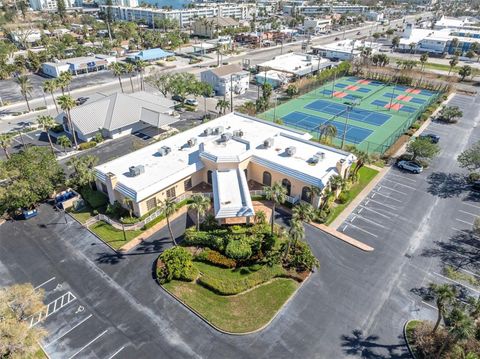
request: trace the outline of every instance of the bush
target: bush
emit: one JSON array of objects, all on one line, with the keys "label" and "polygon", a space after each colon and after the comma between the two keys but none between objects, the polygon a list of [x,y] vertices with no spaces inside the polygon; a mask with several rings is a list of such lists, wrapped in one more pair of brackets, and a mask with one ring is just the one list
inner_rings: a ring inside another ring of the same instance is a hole
[{"label": "bush", "polygon": [[100,143],[104,141],[104,138],[101,132],[97,132],[94,137],[93,140],[93,142]]},{"label": "bush", "polygon": [[288,257],[288,265],[297,269],[297,271],[304,271],[308,270],[311,271],[319,266],[319,263],[317,259],[312,253],[310,247],[306,243],[301,241],[297,241],[294,247],[290,248],[290,253]]},{"label": "bush", "polygon": [[349,195],[348,191],[344,191],[340,193],[337,199],[337,201],[338,203],[343,204],[347,203],[348,199],[349,199]]},{"label": "bush", "polygon": [[170,56],[165,59],[168,63],[169,62],[176,61],[176,57],[174,56]]},{"label": "bush", "polygon": [[83,198],[88,204],[91,208],[96,209],[103,206],[107,204],[108,200],[107,196],[103,193],[99,191],[94,190],[89,187],[84,187],[79,191]]},{"label": "bush", "polygon": [[50,129],[50,131],[54,132],[55,133],[59,133],[64,132],[64,129],[62,125],[60,124],[59,124],[55,126]]},{"label": "bush", "polygon": [[96,146],[98,144],[94,141],[89,141],[91,142],[86,142],[82,143],[78,146],[80,150],[84,150],[92,148]]},{"label": "bush", "polygon": [[227,238],[227,230],[214,230],[210,232],[199,231],[197,232],[194,228],[190,228],[185,231],[185,238],[184,240],[186,245],[197,246],[202,246],[206,247],[223,252],[225,249]]},{"label": "bush", "polygon": [[192,255],[185,248],[177,246],[166,250],[157,258],[161,263],[157,263],[157,277],[160,283],[165,283],[174,279],[188,281],[194,280],[198,274],[198,270],[193,266]]},{"label": "bush", "polygon": [[468,175],[467,180],[468,183],[472,183],[480,180],[480,173],[473,172]]},{"label": "bush", "polygon": [[250,258],[252,254],[252,249],[249,244],[246,240],[230,240],[227,246],[226,245],[225,254],[229,257],[238,260],[242,260]]},{"label": "bush", "polygon": [[196,260],[208,263],[224,268],[236,268],[236,261],[223,255],[219,252],[208,248],[204,250],[194,258]]}]

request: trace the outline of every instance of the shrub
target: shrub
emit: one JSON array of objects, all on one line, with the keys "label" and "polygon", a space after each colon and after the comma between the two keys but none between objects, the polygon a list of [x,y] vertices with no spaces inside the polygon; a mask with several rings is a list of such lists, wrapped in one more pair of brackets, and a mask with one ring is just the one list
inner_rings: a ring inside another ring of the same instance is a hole
[{"label": "shrub", "polygon": [[94,142],[99,143],[103,142],[104,140],[104,138],[101,132],[97,132],[94,137],[93,140]]},{"label": "shrub", "polygon": [[96,146],[98,144],[94,141],[89,141],[91,142],[86,142],[82,143],[78,146],[80,150],[84,150],[92,148]]},{"label": "shrub", "polygon": [[55,126],[50,129],[50,131],[51,131],[55,133],[60,133],[64,131],[63,125],[59,124]]},{"label": "shrub", "polygon": [[227,268],[236,268],[236,261],[223,255],[219,252],[208,248],[204,250],[199,254],[195,258],[196,260],[212,264],[220,267]]},{"label": "shrub", "polygon": [[476,181],[479,181],[480,179],[480,173],[473,172],[469,174],[467,178],[467,182],[472,183]]},{"label": "shrub", "polygon": [[349,197],[349,193],[346,191],[344,191],[340,193],[337,199],[337,202],[341,204],[345,204],[348,201]]},{"label": "shrub", "polygon": [[227,230],[216,230],[209,232],[197,231],[193,228],[190,228],[185,231],[185,240],[186,245],[192,245],[208,247],[212,249],[224,252],[227,239]]},{"label": "shrub", "polygon": [[297,241],[294,247],[292,245],[288,259],[288,265],[295,268],[299,271],[303,271],[307,270],[311,271],[319,266],[319,263],[317,259],[312,253],[310,247],[306,243],[301,241]]},{"label": "shrub", "polygon": [[170,56],[165,59],[165,60],[169,62],[176,61],[176,57],[174,56]]},{"label": "shrub", "polygon": [[107,204],[108,200],[107,196],[103,193],[99,191],[94,190],[89,187],[84,187],[79,191],[83,198],[88,204],[91,208],[96,209],[103,206]]},{"label": "shrub", "polygon": [[198,271],[193,265],[192,256],[185,248],[177,246],[164,251],[158,258],[161,262],[157,267],[157,277],[160,283],[165,283],[175,279],[180,280],[191,281],[196,278]]},{"label": "shrub", "polygon": [[227,246],[226,245],[225,254],[229,257],[237,260],[241,260],[248,259],[252,254],[252,249],[248,243],[244,240],[230,240]]}]

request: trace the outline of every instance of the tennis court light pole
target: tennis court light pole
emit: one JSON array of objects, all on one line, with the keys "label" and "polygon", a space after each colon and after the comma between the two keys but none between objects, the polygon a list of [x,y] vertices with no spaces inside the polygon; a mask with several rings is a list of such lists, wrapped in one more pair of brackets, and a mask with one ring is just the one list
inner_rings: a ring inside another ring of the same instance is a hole
[{"label": "tennis court light pole", "polygon": [[349,114],[353,106],[350,104],[348,104],[347,107],[347,111],[345,123],[344,128],[344,132],[342,138],[342,142],[341,147],[342,151],[344,149],[344,145],[346,140],[346,136],[348,125],[349,118]]}]

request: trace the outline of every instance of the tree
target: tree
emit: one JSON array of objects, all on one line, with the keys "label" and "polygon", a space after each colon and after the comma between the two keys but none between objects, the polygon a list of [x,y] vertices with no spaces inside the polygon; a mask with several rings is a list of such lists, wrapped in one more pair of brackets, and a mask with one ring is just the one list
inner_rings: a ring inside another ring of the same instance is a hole
[{"label": "tree", "polygon": [[135,72],[135,66],[131,63],[127,63],[124,65],[124,69],[125,73],[129,75],[129,77],[131,88],[132,93],[134,92],[134,88],[133,81],[132,77]]},{"label": "tree", "polygon": [[64,153],[66,153],[66,148],[72,146],[72,144],[70,140],[66,135],[62,135],[57,138],[57,144],[61,146],[63,149]]},{"label": "tree", "polygon": [[58,98],[58,99],[61,109],[65,111],[67,115],[67,119],[69,127],[69,130],[73,137],[75,148],[76,149],[78,149],[78,145],[76,137],[76,131],[73,125],[73,123],[71,117],[71,109],[72,109],[76,106],[76,102],[75,101],[71,96],[67,95],[63,95]]},{"label": "tree", "polygon": [[457,157],[457,161],[458,161],[461,168],[465,168],[472,172],[477,171],[480,167],[480,141],[473,145],[469,148],[465,150]]},{"label": "tree", "polygon": [[423,72],[426,62],[427,64],[427,62],[429,58],[429,57],[428,53],[423,53],[420,57],[421,69]]},{"label": "tree", "polygon": [[146,62],[142,60],[137,60],[135,63],[136,70],[140,75],[140,90],[143,91],[144,89],[144,72],[147,65],[147,62]]},{"label": "tree", "polygon": [[337,128],[333,125],[330,123],[326,123],[328,124],[321,125],[319,129],[319,138],[321,141],[323,137],[327,143],[331,143],[332,139],[336,137],[338,133]]},{"label": "tree", "polygon": [[411,161],[415,161],[417,159],[430,159],[434,157],[440,150],[438,144],[434,143],[428,138],[423,138],[417,137],[409,142],[407,146],[407,152],[412,153],[413,156]]},{"label": "tree", "polygon": [[166,198],[161,204],[162,213],[163,213],[167,221],[167,226],[169,231],[170,237],[172,241],[175,246],[177,245],[171,226],[170,221],[170,216],[172,216],[176,211],[176,202],[171,198]]},{"label": "tree", "polygon": [[73,79],[73,78],[72,74],[68,71],[65,71],[60,74],[60,75],[55,81],[57,82],[57,86],[61,88],[63,96],[65,93],[65,89],[68,89],[69,91],[69,87]]},{"label": "tree", "polygon": [[288,85],[286,92],[289,97],[292,98],[297,95],[298,95],[299,91],[297,86],[293,84],[289,84],[291,85]]},{"label": "tree", "polygon": [[471,66],[467,65],[465,65],[461,67],[460,68],[458,72],[458,73],[461,77],[461,81],[464,81],[465,77],[469,76],[472,74],[472,70]]},{"label": "tree", "polygon": [[[127,207],[129,213],[129,217],[133,217],[133,200],[128,197],[124,197],[122,201],[124,206]],[[95,175],[92,176],[95,178]]]},{"label": "tree", "polygon": [[114,76],[117,77],[119,82],[122,93],[124,93],[123,84],[121,78],[121,77],[124,72],[124,68],[121,64],[117,62],[113,62],[110,66],[110,70],[111,69]]},{"label": "tree", "polygon": [[56,109],[57,115],[59,112],[58,106],[53,93],[57,88],[57,82],[54,80],[45,80],[43,84],[43,90],[45,93],[49,92],[51,96]]},{"label": "tree", "polygon": [[271,233],[273,236],[274,225],[275,213],[276,205],[281,204],[285,202],[287,197],[287,189],[278,182],[275,182],[272,186],[268,186],[264,187],[264,191],[266,199],[272,201],[272,205],[271,226]]},{"label": "tree", "polygon": [[91,183],[95,181],[95,177],[94,168],[98,163],[99,160],[98,157],[91,155],[87,155],[79,157],[72,157],[67,163],[68,168],[73,169],[73,173],[71,175],[71,185],[77,188],[83,187],[87,185],[91,187]]},{"label": "tree", "polygon": [[33,89],[32,85],[29,78],[25,75],[20,75],[22,76],[18,76],[15,80],[18,85],[19,85],[21,94],[23,96],[27,106],[29,113],[31,110],[28,99]]},{"label": "tree", "polygon": [[66,8],[65,1],[63,0],[57,0],[57,12],[62,19],[65,19],[66,15]]},{"label": "tree", "polygon": [[294,206],[292,212],[292,220],[298,220],[302,222],[308,222],[312,221],[315,216],[315,212],[313,206],[309,203],[304,202],[300,202]]},{"label": "tree", "polygon": [[356,159],[355,167],[352,173],[352,177],[357,178],[359,174],[360,169],[371,162],[372,158],[368,152],[355,148],[357,147],[352,147],[354,148],[350,149],[352,153],[356,156],[357,160]]},{"label": "tree", "polygon": [[26,320],[31,316],[45,310],[45,306],[43,303],[44,294],[43,290],[35,290],[31,284],[20,284],[0,289],[0,357],[5,358],[27,358],[34,357],[38,349],[38,342],[42,341],[47,334],[45,330],[38,326],[30,327],[29,322]]},{"label": "tree", "polygon": [[196,212],[196,226],[198,232],[200,229],[200,217],[204,215],[210,206],[210,199],[200,194],[196,194],[191,197],[191,202],[188,207]]},{"label": "tree", "polygon": [[450,66],[448,74],[449,76],[450,74],[453,69],[458,63],[459,62],[458,60],[458,56],[454,55],[456,56],[453,56],[451,60],[449,62],[449,66]]},{"label": "tree", "polygon": [[148,83],[153,87],[157,89],[164,97],[167,97],[168,92],[170,92],[170,84],[171,78],[172,76],[168,73],[158,73],[158,72],[153,74],[147,78],[147,83]]},{"label": "tree", "polygon": [[10,155],[8,151],[8,147],[10,147],[13,139],[13,135],[9,133],[3,133],[1,134],[0,135],[0,148],[1,146],[3,150],[7,159],[11,158],[10,157]]},{"label": "tree", "polygon": [[441,109],[441,110],[437,119],[446,122],[450,123],[454,123],[458,121],[459,118],[463,117],[463,113],[458,106],[446,106]]},{"label": "tree", "polygon": [[396,36],[392,39],[392,45],[393,49],[398,48],[398,47],[400,43],[400,37]]},{"label": "tree", "polygon": [[219,114],[225,114],[226,110],[227,109],[231,106],[230,105],[229,101],[228,101],[224,99],[219,99],[221,100],[218,100],[215,108],[219,111]]},{"label": "tree", "polygon": [[262,96],[265,101],[268,102],[273,92],[273,88],[271,84],[267,83],[264,83],[261,88],[262,90]]},{"label": "tree", "polygon": [[302,221],[293,218],[290,224],[290,228],[288,234],[288,241],[286,247],[285,253],[284,254],[284,258],[286,258],[290,252],[290,248],[293,243],[293,247],[295,247],[298,241],[303,239],[305,235],[305,230]]},{"label": "tree", "polygon": [[43,115],[38,117],[37,121],[38,123],[46,133],[50,146],[53,155],[54,153],[55,155],[53,145],[49,131],[51,129],[57,125],[53,117],[49,115]]},{"label": "tree", "polygon": [[192,280],[192,273],[194,272],[194,268],[192,260],[192,254],[185,249],[186,248],[176,246],[165,250],[159,257],[163,265],[164,266],[157,270],[157,276],[160,282],[163,283],[168,282],[174,279],[183,280]]},{"label": "tree", "polygon": [[437,319],[433,329],[432,330],[432,334],[436,332],[440,324],[446,313],[446,309],[449,304],[456,298],[456,292],[455,287],[447,284],[438,285],[433,283],[429,285],[435,300],[437,308]]}]

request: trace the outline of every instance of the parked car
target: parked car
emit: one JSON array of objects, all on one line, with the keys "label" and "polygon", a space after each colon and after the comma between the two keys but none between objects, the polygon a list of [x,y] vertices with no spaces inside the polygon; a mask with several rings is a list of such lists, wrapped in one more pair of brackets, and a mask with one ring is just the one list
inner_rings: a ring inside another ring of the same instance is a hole
[{"label": "parked car", "polygon": [[179,95],[173,95],[172,98],[172,100],[183,103],[185,100],[185,98]]},{"label": "parked car", "polygon": [[438,143],[440,139],[440,136],[434,134],[428,133],[424,134],[419,135],[419,138],[424,139],[428,139],[433,143]]},{"label": "parked car", "polygon": [[89,98],[87,97],[80,97],[76,99],[76,104],[77,106],[80,105],[84,104]]},{"label": "parked car", "polygon": [[361,32],[359,31],[355,34],[357,35],[361,35]]},{"label": "parked car", "polygon": [[420,165],[415,162],[411,161],[402,160],[397,163],[397,167],[404,170],[414,173],[418,174],[422,172],[423,170],[423,166]]},{"label": "parked car", "polygon": [[185,100],[185,104],[192,106],[198,106],[198,104],[199,104],[197,100],[193,98],[189,98]]}]

